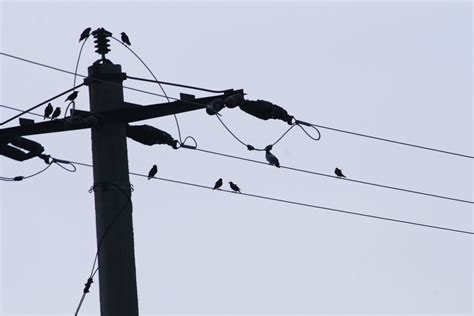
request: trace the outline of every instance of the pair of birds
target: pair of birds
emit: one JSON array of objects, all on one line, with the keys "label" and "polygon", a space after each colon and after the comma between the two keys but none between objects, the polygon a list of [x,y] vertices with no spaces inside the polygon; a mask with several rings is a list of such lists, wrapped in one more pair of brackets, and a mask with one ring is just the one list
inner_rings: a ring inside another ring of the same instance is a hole
[{"label": "pair of birds", "polygon": [[[60,107],[56,107],[53,112],[53,107],[51,103],[50,104],[49,102],[44,111],[44,119],[49,118],[52,120],[60,116],[61,112],[61,108]],[[65,101],[65,102],[69,101],[72,102],[76,99],[78,95],[78,91],[75,91],[69,95]]]},{"label": "pair of birds", "polygon": [[[223,183],[223,179],[221,178],[219,178],[216,182],[212,190],[219,189],[222,187]],[[237,185],[232,182],[229,182],[230,188],[235,192],[241,193],[240,190],[240,189]]]},{"label": "pair of birds", "polygon": [[[82,32],[80,36],[79,41],[80,42],[85,39],[89,37],[90,35],[91,28],[89,27]],[[122,32],[121,34],[121,38],[122,42],[130,46],[131,44],[129,38],[125,32]]]}]

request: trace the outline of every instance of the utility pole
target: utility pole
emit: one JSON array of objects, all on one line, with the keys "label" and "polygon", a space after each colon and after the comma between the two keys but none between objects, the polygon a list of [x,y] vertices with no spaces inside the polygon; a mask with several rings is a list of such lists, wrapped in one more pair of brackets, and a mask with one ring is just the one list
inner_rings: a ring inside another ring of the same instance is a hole
[{"label": "utility pole", "polygon": [[[95,205],[97,241],[98,245],[98,258],[101,316],[138,316],[138,305],[133,233],[131,190],[128,165],[126,132],[127,122],[117,121],[92,127],[92,147]],[[122,82],[125,78],[125,74],[121,72],[121,66],[110,63],[103,57],[102,62],[93,64],[88,70],[88,76],[94,79],[89,82],[90,113],[106,112],[121,109],[123,102],[123,91]]]},{"label": "utility pole", "polygon": [[[252,101],[244,100],[244,91],[230,89],[222,91],[201,90],[218,94],[200,98],[187,94],[182,94],[176,101],[144,106],[124,101],[122,82],[127,78],[120,65],[114,64],[104,56],[110,51],[108,38],[113,34],[100,27],[93,32],[97,50],[101,57],[88,70],[88,76],[80,86],[89,85],[90,111],[76,110],[74,105],[69,117],[39,122],[29,119],[20,118],[20,125],[12,127],[0,129],[0,154],[19,161],[37,156],[48,161],[47,155],[41,155],[44,148],[39,144],[22,136],[62,132],[90,128],[92,132],[92,146],[96,224],[101,316],[138,316],[138,304],[133,234],[131,188],[129,177],[127,150],[127,136],[145,145],[166,144],[176,149],[180,147],[193,147],[176,141],[167,133],[149,125],[130,126],[129,123],[196,110],[205,109],[209,115],[215,115],[225,107],[233,108],[238,106],[244,111],[261,119],[279,119],[291,123],[293,118],[283,109],[278,106],[262,100]],[[61,94],[29,109],[1,123],[3,125],[73,90],[69,89]],[[89,291],[91,276],[84,289],[84,295]],[[199,88],[169,83],[162,83],[190,88]],[[21,149],[30,152],[25,154]],[[73,103],[75,97],[70,96]],[[249,150],[254,147],[248,146]]]}]

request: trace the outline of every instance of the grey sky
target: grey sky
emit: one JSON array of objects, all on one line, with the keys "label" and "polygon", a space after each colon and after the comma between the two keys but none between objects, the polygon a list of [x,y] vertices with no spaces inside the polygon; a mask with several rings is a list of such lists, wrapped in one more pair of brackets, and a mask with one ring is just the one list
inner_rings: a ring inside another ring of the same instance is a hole
[{"label": "grey sky", "polygon": [[[283,106],[297,119],[473,155],[472,72],[472,2],[466,2],[118,2],[2,2],[1,6],[1,51],[73,71],[79,49],[78,38],[84,27],[104,27],[118,36],[123,30],[129,34],[133,49],[146,61],[159,79],[220,89],[243,88],[250,99],[262,98]],[[140,312],[149,315],[172,313],[322,314],[327,313],[459,314],[472,315],[472,236],[345,215],[131,177],[135,190],[133,197],[136,257]],[[54,166],[40,176],[17,183],[1,183],[2,244],[1,261],[2,316],[20,313],[73,314],[94,258],[96,247],[93,196],[87,192],[92,184],[92,170],[80,166],[74,175]],[[131,141],[128,145],[130,171],[146,173],[153,164],[158,164],[158,176],[209,185],[220,177],[237,183],[245,192],[471,231],[473,206],[266,167],[162,146],[149,148]],[[351,178],[473,200],[473,160],[388,144],[322,130],[322,140],[314,143],[296,129],[273,150],[282,164],[331,174],[337,165]],[[1,103],[25,109],[71,87],[72,76],[0,56]],[[183,135],[194,135],[200,147],[265,161],[262,153],[248,152],[224,130],[216,119],[201,111],[179,115]],[[262,147],[274,141],[287,127],[286,123],[261,121],[235,109],[223,109],[223,119],[246,142]],[[42,143],[50,155],[83,162],[91,162],[90,131],[83,131],[30,137]],[[128,51],[113,41],[110,60],[121,65],[127,74],[149,78],[149,74]],[[45,166],[39,159],[21,163],[0,158],[0,176],[28,175]],[[83,304],[83,313],[99,313],[97,281]],[[125,90],[125,100],[145,104],[164,102],[161,98]],[[90,40],[85,47],[78,72],[83,73],[97,57]],[[178,136],[173,117],[146,122]],[[88,109],[88,91],[82,87],[77,101],[78,109]],[[159,86],[128,81],[124,84],[159,93]],[[2,120],[16,113],[0,108]],[[178,96],[179,89],[167,89],[168,94]],[[63,106],[63,97],[52,104]]]}]

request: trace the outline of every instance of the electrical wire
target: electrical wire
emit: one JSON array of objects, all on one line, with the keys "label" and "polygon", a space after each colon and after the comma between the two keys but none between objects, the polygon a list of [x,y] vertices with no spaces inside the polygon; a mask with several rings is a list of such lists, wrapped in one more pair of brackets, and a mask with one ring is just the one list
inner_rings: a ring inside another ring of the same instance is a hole
[{"label": "electrical wire", "polygon": [[[367,185],[409,193],[421,195],[436,198],[448,200],[458,202],[470,204],[474,204],[474,201],[456,198],[424,192],[386,185],[365,181],[347,178],[341,179],[336,176],[324,173],[293,167],[288,166],[280,165],[280,168],[303,173],[320,176],[336,179],[339,181],[345,181]],[[238,156],[223,153],[204,149],[188,147],[184,147],[184,148],[196,151],[228,158],[236,159],[249,162],[256,163],[262,165],[268,166],[274,168],[274,167],[265,162]]]},{"label": "electrical wire", "polygon": [[[161,90],[165,96],[169,104],[171,102],[161,83],[157,78],[152,71],[147,65],[139,56],[139,55],[134,52],[129,46],[125,44],[121,41],[113,36],[111,36],[111,38],[118,42],[123,46],[129,50],[143,65],[149,72],[159,86]],[[177,127],[179,139],[179,142],[182,143],[182,139],[181,134],[180,127],[177,116],[176,114],[173,114]]]},{"label": "electrical wire", "polygon": [[108,225],[104,231],[99,241],[96,254],[93,263],[92,268],[87,281],[84,288],[83,293],[76,309],[75,316],[77,316],[81,308],[85,298],[86,294],[88,293],[94,277],[99,270],[99,266],[97,265],[98,261],[99,254],[106,236],[107,236],[113,226],[121,216],[128,205],[132,206],[131,195],[127,194],[120,186],[115,183],[111,182],[112,183],[104,183],[96,184],[88,191],[91,192],[95,189],[97,185],[105,185],[109,184],[117,188],[127,199],[126,203],[120,209],[117,214],[114,218]]},{"label": "electrical wire", "polygon": [[[25,111],[17,108],[16,108],[4,105],[0,105],[0,107],[1,107],[12,110],[19,112],[23,112]],[[24,114],[29,114],[35,116],[37,116],[43,118],[43,115],[36,113],[30,111],[30,112]]]},{"label": "electrical wire", "polygon": [[168,82],[163,81],[153,80],[137,77],[135,77],[127,75],[127,79],[146,82],[156,83],[178,87],[195,90],[213,93],[225,93],[229,91],[227,90],[215,90],[199,87],[181,84]]},{"label": "electrical wire", "polygon": [[[384,217],[363,213],[327,207],[283,199],[248,193],[241,193],[235,195],[240,196],[245,196],[277,202],[318,209],[352,215],[393,222],[428,228],[454,232],[459,233],[474,235],[474,232],[444,227],[397,219],[395,218]],[[161,181],[185,185],[205,189],[213,190],[213,186],[202,185],[194,183],[159,177],[153,177],[153,179]],[[94,167],[90,164],[75,161],[71,161],[75,164],[87,167]],[[148,178],[148,175],[132,172],[128,172],[131,175]],[[229,190],[219,189],[217,191],[235,194],[234,192]]]},{"label": "electrical wire", "polygon": [[39,107],[68,93],[84,85],[84,83],[82,83],[55,96],[46,100],[26,110],[25,110],[18,114],[12,117],[1,123],[0,122],[0,126],[5,124],[13,120],[14,119],[19,117]]},{"label": "electrical wire", "polygon": [[[415,194],[458,202],[470,204],[474,204],[474,201],[451,197],[443,195],[434,194],[421,191],[392,186],[348,178],[342,179],[342,180],[336,176],[329,174],[288,166],[280,165],[280,168],[303,173],[319,176],[327,177],[335,179],[339,181],[346,181],[388,189],[409,193]],[[184,148],[215,155],[255,163],[267,166],[274,167],[265,162],[229,154],[213,151],[211,150],[198,148],[196,140],[193,137],[187,136],[179,148]],[[195,145],[185,145],[187,139],[192,139]],[[22,110],[12,107],[0,105],[8,109],[18,111],[22,111]],[[42,117],[41,115],[29,112],[29,114],[37,115]],[[14,181],[12,180],[2,180],[4,181]],[[10,177],[5,179],[11,179]],[[242,141],[241,143],[245,145]]]},{"label": "electrical wire", "polygon": [[[380,141],[387,142],[410,147],[456,156],[465,158],[474,159],[473,155],[464,154],[446,150],[439,149],[431,147],[419,145],[411,143],[394,140],[392,139],[384,138],[367,134],[355,132],[338,128],[331,127],[318,124],[309,124],[316,127],[333,131],[372,139]],[[4,55],[4,56],[30,63],[47,68],[65,73],[73,75],[76,73],[62,69],[37,62],[2,52],[0,52],[0,55]],[[122,88],[160,97],[166,97],[166,96],[151,92],[126,86]],[[190,101],[183,101],[177,98],[169,97],[169,99],[195,104]],[[99,80],[96,78],[90,78],[98,81],[112,85],[114,84],[106,81]],[[84,78],[88,77],[80,74],[76,75]],[[163,82],[160,83],[164,84]]]},{"label": "electrical wire", "polygon": [[[47,170],[54,164],[69,172],[76,172],[77,168],[74,165],[74,164],[68,161],[55,158],[48,155],[40,155],[43,156],[39,158],[46,157],[48,157],[48,160],[51,159],[51,161],[47,162],[47,166],[39,171],[27,176],[4,177],[2,176],[0,177],[0,181],[5,181],[7,182],[12,181],[19,182],[17,181],[22,181],[26,179],[32,178],[46,171]],[[71,165],[73,169],[69,169],[63,166],[62,164],[67,164]]]},{"label": "electrical wire", "polygon": [[[317,131],[318,135],[316,138],[310,135],[301,124],[297,121],[289,127],[278,139],[271,144],[272,147],[276,145],[279,142],[296,126],[297,126],[302,129],[305,134],[311,139],[315,141],[319,141],[321,138],[321,134],[319,130],[315,127],[313,126],[309,126],[312,127]],[[219,115],[215,115],[219,121],[228,132],[241,144],[249,150],[261,151],[265,151],[265,148],[257,148],[252,145],[248,144],[246,144],[233,132],[231,130],[223,121]]]}]

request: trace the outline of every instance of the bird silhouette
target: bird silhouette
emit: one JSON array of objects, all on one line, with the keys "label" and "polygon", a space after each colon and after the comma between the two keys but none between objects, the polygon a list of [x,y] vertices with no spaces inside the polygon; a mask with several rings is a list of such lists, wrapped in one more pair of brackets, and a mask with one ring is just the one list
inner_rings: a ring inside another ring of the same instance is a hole
[{"label": "bird silhouette", "polygon": [[229,182],[231,189],[235,192],[241,193],[240,190],[240,189],[237,185],[232,182]]},{"label": "bird silhouette", "polygon": [[213,190],[218,189],[223,185],[223,181],[222,178],[219,178],[216,182],[213,188]]},{"label": "bird silhouette", "polygon": [[53,111],[53,107],[51,103],[48,103],[48,104],[44,111],[44,119],[49,118],[51,114]]},{"label": "bird silhouette", "polygon": [[154,165],[153,166],[150,170],[148,174],[148,180],[149,180],[154,177],[157,173],[157,167],[158,166]]},{"label": "bird silhouette", "polygon": [[65,102],[67,101],[71,101],[71,102],[75,100],[76,99],[78,95],[78,91],[75,91],[69,95],[65,101]]},{"label": "bird silhouette", "polygon": [[337,168],[335,168],[335,171],[334,171],[337,176],[337,177],[341,178],[345,178],[347,177],[343,174],[341,169]]},{"label": "bird silhouette", "polygon": [[89,26],[88,28],[87,28],[81,33],[79,41],[80,42],[88,37],[89,37],[91,29]]},{"label": "bird silhouette", "polygon": [[129,39],[129,38],[125,32],[122,32],[121,34],[121,38],[122,42],[130,46],[131,44],[130,40]]},{"label": "bird silhouette", "polygon": [[51,120],[52,120],[60,116],[61,112],[61,111],[60,107],[56,107],[56,108],[52,114],[51,116]]},{"label": "bird silhouette", "polygon": [[270,165],[273,165],[279,168],[280,168],[280,165],[278,160],[276,156],[271,153],[270,150],[266,150],[266,152],[265,157],[267,161],[268,161]]}]

